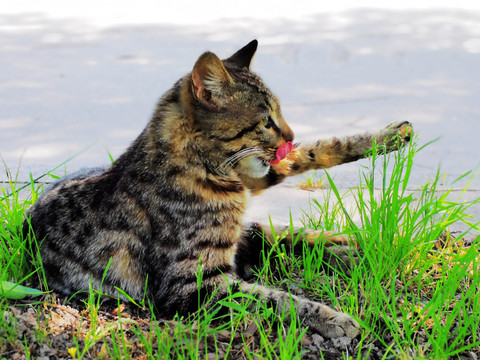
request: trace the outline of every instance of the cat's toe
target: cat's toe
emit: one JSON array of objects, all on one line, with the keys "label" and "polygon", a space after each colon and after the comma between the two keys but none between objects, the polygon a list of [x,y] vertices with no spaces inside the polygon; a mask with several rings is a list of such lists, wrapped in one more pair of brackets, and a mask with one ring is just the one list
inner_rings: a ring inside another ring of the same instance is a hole
[{"label": "cat's toe", "polygon": [[413,127],[411,123],[407,121],[405,121],[401,123],[398,131],[399,136],[404,142],[405,143],[410,141],[412,136],[413,136]]},{"label": "cat's toe", "polygon": [[387,126],[387,129],[394,130],[398,130],[405,126],[411,126],[411,123],[407,121],[397,121],[392,123]]},{"label": "cat's toe", "polygon": [[357,321],[356,321],[350,316],[346,314],[342,313],[338,313],[334,320],[333,318],[332,324],[335,328],[337,335],[336,337],[340,337],[345,336],[351,338],[355,338],[360,332],[360,326]]},{"label": "cat's toe", "polygon": [[403,140],[407,142],[410,141],[411,138],[413,134],[413,126],[410,122],[406,121],[399,121],[391,124],[387,126],[387,130],[390,135],[390,136],[395,137],[393,136],[397,135]]}]

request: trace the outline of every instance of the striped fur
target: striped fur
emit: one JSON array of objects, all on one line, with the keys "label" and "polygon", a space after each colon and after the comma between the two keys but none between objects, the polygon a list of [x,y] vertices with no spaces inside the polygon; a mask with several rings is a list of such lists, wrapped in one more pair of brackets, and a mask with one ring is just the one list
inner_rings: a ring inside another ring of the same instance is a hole
[{"label": "striped fur", "polygon": [[102,286],[107,293],[116,294],[115,287],[121,288],[136,300],[142,298],[147,280],[146,294],[156,305],[158,312],[165,317],[195,311],[197,304],[197,269],[200,261],[203,269],[202,294],[218,288],[218,296],[226,295],[228,283],[245,292],[253,292],[260,299],[277,303],[279,310],[293,302],[299,318],[326,337],[346,336],[355,337],[359,326],[350,316],[339,313],[321,304],[290,296],[284,292],[250,284],[239,278],[245,273],[242,258],[248,253],[258,257],[253,240],[262,229],[256,225],[249,229],[241,224],[250,190],[259,191],[280,181],[287,176],[314,168],[328,167],[362,157],[374,137],[381,142],[397,133],[409,136],[408,124],[392,126],[386,133],[319,142],[313,146],[297,147],[293,153],[278,165],[269,166],[277,148],[295,136],[283,118],[278,100],[256,75],[248,69],[258,43],[254,40],[231,57],[222,61],[215,54],[207,52],[198,59],[191,73],[179,80],[160,100],[148,125],[122,156],[106,169],[97,169],[73,175],[59,182],[46,192],[28,212],[24,225],[27,232],[30,224],[40,244],[40,250],[49,286],[58,292],[68,294],[88,289],[90,280],[94,287],[100,287],[106,266],[111,261]]}]

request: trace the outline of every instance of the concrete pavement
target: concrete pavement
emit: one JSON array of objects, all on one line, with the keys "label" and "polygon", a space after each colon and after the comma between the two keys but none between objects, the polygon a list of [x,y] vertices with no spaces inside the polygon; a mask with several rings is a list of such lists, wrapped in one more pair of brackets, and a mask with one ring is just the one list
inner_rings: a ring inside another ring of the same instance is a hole
[{"label": "concrete pavement", "polygon": [[[207,24],[116,23],[100,27],[83,19],[27,12],[0,14],[0,153],[8,167],[22,180],[28,180],[30,171],[35,177],[56,166],[69,157],[89,147],[56,172],[62,174],[83,167],[108,163],[108,152],[117,157],[144,127],[158,98],[180,77],[191,69],[197,57],[205,50],[212,51],[225,58],[254,37],[260,44],[253,66],[282,101],[284,115],[300,141],[309,141],[334,135],[338,136],[378,129],[393,121],[408,120],[413,123],[420,145],[441,137],[417,155],[411,183],[412,190],[434,178],[439,166],[443,184],[448,188],[456,178],[467,171],[478,169],[480,148],[478,141],[480,78],[480,12],[459,9],[407,10],[358,9],[337,13],[313,13],[294,17],[217,19]],[[296,189],[295,185],[303,180],[300,176],[254,200],[248,216],[254,219],[269,213],[283,221],[288,220],[289,210],[305,209],[312,194]],[[358,169],[367,163],[362,162],[331,169],[338,187],[346,189],[358,185]],[[480,181],[478,175],[470,184],[469,198],[480,198]],[[480,220],[480,210],[477,205],[470,210]],[[459,192],[466,183],[462,181],[452,185]],[[0,181],[5,180],[5,174],[0,171]]]}]

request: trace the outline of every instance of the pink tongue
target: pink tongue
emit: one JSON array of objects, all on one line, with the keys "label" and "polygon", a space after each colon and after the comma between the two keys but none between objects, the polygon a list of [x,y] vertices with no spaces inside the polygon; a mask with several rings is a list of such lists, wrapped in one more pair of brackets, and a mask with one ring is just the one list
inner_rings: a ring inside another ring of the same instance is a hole
[{"label": "pink tongue", "polygon": [[287,156],[293,148],[293,145],[291,141],[288,142],[280,146],[277,150],[275,159],[270,161],[270,164],[277,164]]}]

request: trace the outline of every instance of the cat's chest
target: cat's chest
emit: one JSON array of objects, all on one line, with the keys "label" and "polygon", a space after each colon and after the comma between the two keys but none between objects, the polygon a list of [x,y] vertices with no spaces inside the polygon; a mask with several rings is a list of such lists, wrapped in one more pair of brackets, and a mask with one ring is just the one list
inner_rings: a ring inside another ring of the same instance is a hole
[{"label": "cat's chest", "polygon": [[176,179],[175,183],[157,185],[156,187],[142,192],[142,196],[149,205],[149,217],[157,226],[151,229],[153,233],[161,232],[163,236],[165,232],[173,232],[183,234],[190,239],[197,238],[214,237],[219,238],[227,233],[234,237],[238,234],[247,205],[250,198],[250,191],[244,187],[242,183],[234,179],[228,179],[184,177]]},{"label": "cat's chest", "polygon": [[233,264],[234,255],[242,235],[242,223],[250,192],[242,187],[239,191],[219,191],[219,187],[197,183],[197,187],[195,192],[184,193],[181,197],[167,201],[156,201],[155,206],[155,214],[149,218],[154,219],[156,225],[151,227],[151,233],[155,254],[167,254],[168,258],[174,257],[182,266],[196,266],[201,256],[203,264],[213,268],[221,264]]}]

